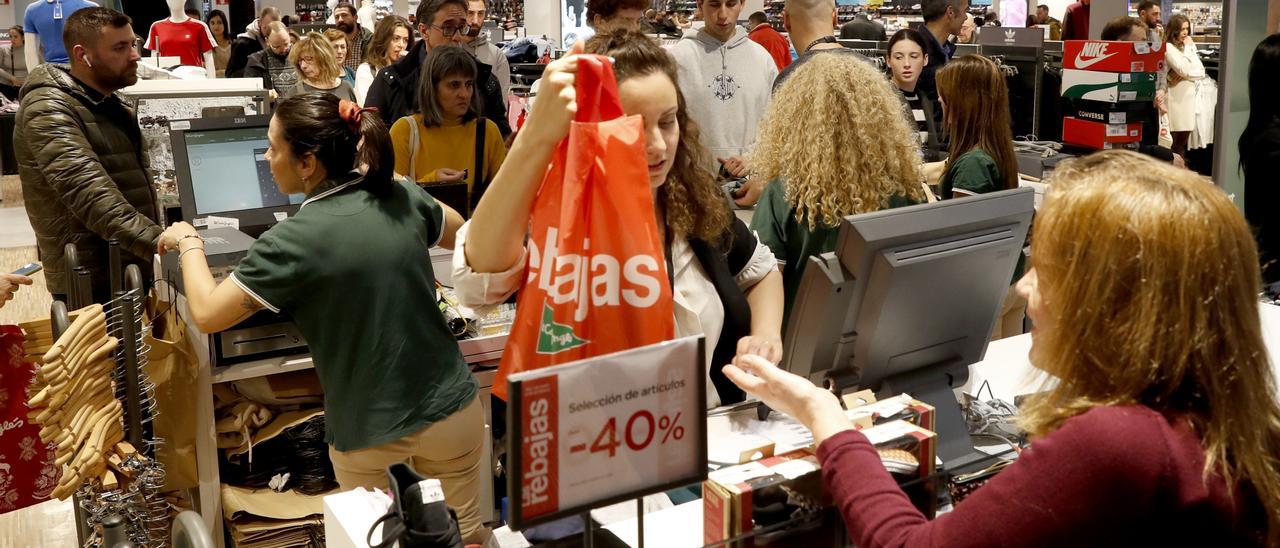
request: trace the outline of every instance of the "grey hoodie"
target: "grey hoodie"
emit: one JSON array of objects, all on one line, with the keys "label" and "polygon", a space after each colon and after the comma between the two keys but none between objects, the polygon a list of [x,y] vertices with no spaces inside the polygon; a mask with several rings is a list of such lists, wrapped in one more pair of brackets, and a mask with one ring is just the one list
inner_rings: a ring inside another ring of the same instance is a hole
[{"label": "grey hoodie", "polygon": [[739,27],[727,44],[710,35],[703,29],[686,36],[669,50],[678,65],[679,86],[687,104],[686,111],[700,129],[702,144],[710,150],[712,157],[706,167],[716,173],[720,164],[714,159],[747,154],[754,143],[758,124],[766,111],[773,83],[778,74],[777,66],[765,49],[749,39],[746,32]]},{"label": "grey hoodie", "polygon": [[465,48],[473,54],[479,62],[489,65],[492,69],[492,73],[499,83],[502,90],[502,95],[505,101],[511,85],[511,76],[509,62],[502,50],[489,42],[489,33],[483,29],[473,41],[465,45]]}]

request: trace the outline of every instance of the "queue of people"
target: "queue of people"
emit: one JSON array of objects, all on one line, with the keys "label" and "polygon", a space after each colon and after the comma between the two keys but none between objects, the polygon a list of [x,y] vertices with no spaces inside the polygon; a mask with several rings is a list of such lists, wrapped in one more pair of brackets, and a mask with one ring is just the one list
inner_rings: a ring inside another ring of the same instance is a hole
[{"label": "queue of people", "polygon": [[[477,0],[423,0],[415,14],[419,42],[405,19],[385,17],[372,34],[355,28],[291,38],[275,11],[265,10],[229,47],[226,72],[261,78],[280,95],[268,132],[267,161],[280,192],[307,195],[297,214],[262,234],[228,280],[215,284],[199,233],[185,222],[163,228],[137,145],[138,124],[114,92],[138,80],[130,18],[107,8],[80,9],[65,22],[70,66],[40,65],[28,74],[16,137],[24,194],[53,294],[62,293],[61,248],[75,242],[94,275],[94,297],[105,297],[105,240],[118,239],[130,262],[149,263],[152,253],[178,253],[191,319],[206,334],[230,328],[262,309],[289,313],[309,343],[328,409],[326,438],[340,487],[387,488],[386,465],[401,461],[440,481],[467,543],[483,543],[490,535],[478,512],[484,422],[477,387],[438,306],[427,247],[453,248],[452,277],[462,305],[502,303],[521,285],[529,252],[525,237],[539,183],[576,113],[575,74],[580,53],[611,58],[624,113],[641,118],[657,225],[670,266],[676,336],[706,336],[710,407],[756,397],[799,420],[813,432],[826,484],[860,547],[934,542],[1085,544],[1152,541],[1275,544],[1280,535],[1280,416],[1256,307],[1263,276],[1250,226],[1220,190],[1191,172],[1127,152],[1103,152],[1061,165],[1036,222],[1032,261],[1012,284],[997,334],[1021,333],[1023,310],[1034,324],[1032,362],[1061,382],[1030,401],[1023,417],[1034,440],[1023,456],[950,514],[928,522],[899,490],[866,437],[851,428],[832,394],[775,367],[785,352],[781,335],[806,258],[832,250],[842,216],[1017,187],[1005,80],[990,59],[952,55],[949,38],[961,30],[969,0],[923,0],[927,26],[893,36],[887,73],[842,47],[831,36],[836,6],[829,0],[786,0],[786,23],[799,57],[784,69],[737,24],[742,0],[697,0],[704,24],[666,51],[628,20],[592,19],[598,34],[547,66],[526,124],[509,142],[502,83],[467,30],[476,22]],[[1277,116],[1260,108],[1240,144],[1248,185],[1265,186],[1265,165],[1280,151]],[[1280,48],[1270,37],[1254,56],[1249,93],[1268,98]],[[737,218],[721,180],[747,179],[736,201],[758,203],[750,225]],[[629,0],[592,0],[587,13],[617,15]],[[0,306],[28,279],[0,275]],[[1279,239],[1263,228],[1263,259]],[[930,146],[945,140],[949,157],[931,157]],[[464,190],[451,204],[439,184]],[[1265,224],[1265,210],[1254,207],[1247,218]],[[1186,26],[1171,19],[1166,31],[1181,36]],[[356,86],[346,81],[354,58]]]}]

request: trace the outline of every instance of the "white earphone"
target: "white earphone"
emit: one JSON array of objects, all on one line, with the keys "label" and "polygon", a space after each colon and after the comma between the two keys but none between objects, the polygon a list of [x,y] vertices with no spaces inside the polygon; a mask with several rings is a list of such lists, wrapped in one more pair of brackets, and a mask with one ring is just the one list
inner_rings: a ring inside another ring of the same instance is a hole
[{"label": "white earphone", "polygon": [[89,68],[92,68],[92,64],[87,55],[88,54],[83,54],[82,57],[86,64]]}]

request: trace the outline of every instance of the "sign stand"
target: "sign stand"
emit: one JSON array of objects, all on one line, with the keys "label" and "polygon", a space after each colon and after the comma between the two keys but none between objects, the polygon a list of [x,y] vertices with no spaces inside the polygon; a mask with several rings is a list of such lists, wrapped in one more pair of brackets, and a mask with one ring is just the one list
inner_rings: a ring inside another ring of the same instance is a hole
[{"label": "sign stand", "polygon": [[508,376],[509,460],[508,490],[512,503],[509,523],[514,531],[576,514],[584,520],[584,546],[594,546],[594,526],[590,511],[594,508],[636,500],[638,544],[644,546],[644,496],[704,481],[707,473],[705,338],[691,337]]},{"label": "sign stand", "polygon": [[637,499],[637,526],[638,544],[639,548],[644,548],[645,544],[644,535],[644,502],[643,497]]}]

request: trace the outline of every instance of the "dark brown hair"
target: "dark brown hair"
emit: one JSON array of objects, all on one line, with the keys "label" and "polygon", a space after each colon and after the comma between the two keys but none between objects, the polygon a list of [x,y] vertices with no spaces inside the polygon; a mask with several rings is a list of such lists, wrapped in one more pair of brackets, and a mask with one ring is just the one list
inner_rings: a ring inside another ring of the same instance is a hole
[{"label": "dark brown hair", "polygon": [[978,55],[965,55],[950,62],[938,72],[936,77],[938,93],[944,103],[944,117],[950,138],[950,156],[947,161],[945,173],[949,174],[954,162],[964,154],[973,150],[982,150],[992,157],[1000,171],[1002,191],[1018,187],[1017,164],[1013,149],[1012,127],[1007,86],[1003,74],[992,60]]},{"label": "dark brown hair", "polygon": [[348,10],[353,17],[357,15],[357,11],[355,7],[351,2],[347,1],[339,1],[335,6],[331,12],[336,16],[337,10]]},{"label": "dark brown hair", "polygon": [[1169,45],[1175,47],[1181,51],[1184,46],[1178,35],[1181,31],[1182,27],[1186,25],[1189,35],[1191,31],[1190,21],[1185,15],[1179,14],[1171,16],[1165,26],[1165,42]]},{"label": "dark brown hair", "polygon": [[224,28],[223,33],[223,37],[229,40],[235,39],[231,30],[229,21],[226,15],[222,10],[214,9],[209,12],[204,21],[212,33],[212,20],[216,18],[221,19]]},{"label": "dark brown hair", "polygon": [[586,19],[590,24],[594,24],[594,19],[598,16],[606,20],[614,16],[620,11],[626,9],[639,9],[643,10],[650,7],[650,3],[646,0],[587,0],[586,13]]},{"label": "dark brown hair", "polygon": [[[428,55],[420,73],[417,93],[419,110],[423,117],[424,126],[429,128],[443,125],[444,115],[437,99],[437,84],[450,76],[462,76],[474,82],[478,71],[474,57],[460,46],[444,45],[433,49]],[[462,120],[464,124],[482,116],[481,91],[477,84],[472,94],[470,107]]]},{"label": "dark brown hair", "polygon": [[1107,41],[1119,41],[1125,39],[1133,28],[1140,28],[1146,30],[1147,26],[1142,20],[1134,17],[1125,16],[1121,16],[1109,20],[1104,27],[1101,34],[1101,39]]},{"label": "dark brown hair", "polygon": [[381,118],[372,112],[365,112],[361,117],[358,131],[353,131],[351,127],[340,115],[340,99],[329,93],[314,92],[295,95],[284,100],[277,106],[274,117],[281,128],[283,137],[289,144],[295,158],[300,159],[309,154],[314,154],[331,178],[350,171],[359,164],[367,165],[366,181],[376,184],[381,181],[390,182],[394,167],[394,152],[388,131]]},{"label": "dark brown hair", "polygon": [[461,6],[464,12],[467,8],[465,0],[422,0],[415,14],[417,24],[421,25],[425,25],[429,27],[433,25],[435,15],[439,10],[448,5],[454,5]]},{"label": "dark brown hair", "polygon": [[97,7],[78,10],[67,18],[63,32],[63,40],[68,52],[76,45],[88,47],[94,46],[101,36],[103,30],[107,28],[119,28],[131,25],[131,18],[121,12],[108,8]]},{"label": "dark brown hair", "polygon": [[[368,53],[364,59],[370,66],[375,74],[379,70],[395,62],[395,60],[387,59],[390,43],[393,38],[397,28],[405,28],[408,32],[408,37],[406,45],[406,51],[413,47],[414,35],[414,30],[407,20],[399,16],[387,16],[377,23],[369,47]],[[352,44],[348,44],[349,49]]]},{"label": "dark brown hair", "polygon": [[680,138],[673,160],[673,165],[664,184],[658,190],[656,205],[666,211],[666,225],[674,235],[718,243],[730,227],[731,215],[723,190],[719,188],[711,174],[700,166],[704,165],[703,159],[708,153],[701,144],[698,128],[688,116],[686,102],[678,86],[677,67],[673,58],[655,42],[638,31],[629,29],[618,29],[596,35],[585,44],[586,52],[613,57],[615,76],[620,83],[630,78],[660,73],[668,77],[675,88],[678,99],[676,118],[680,128]]}]

